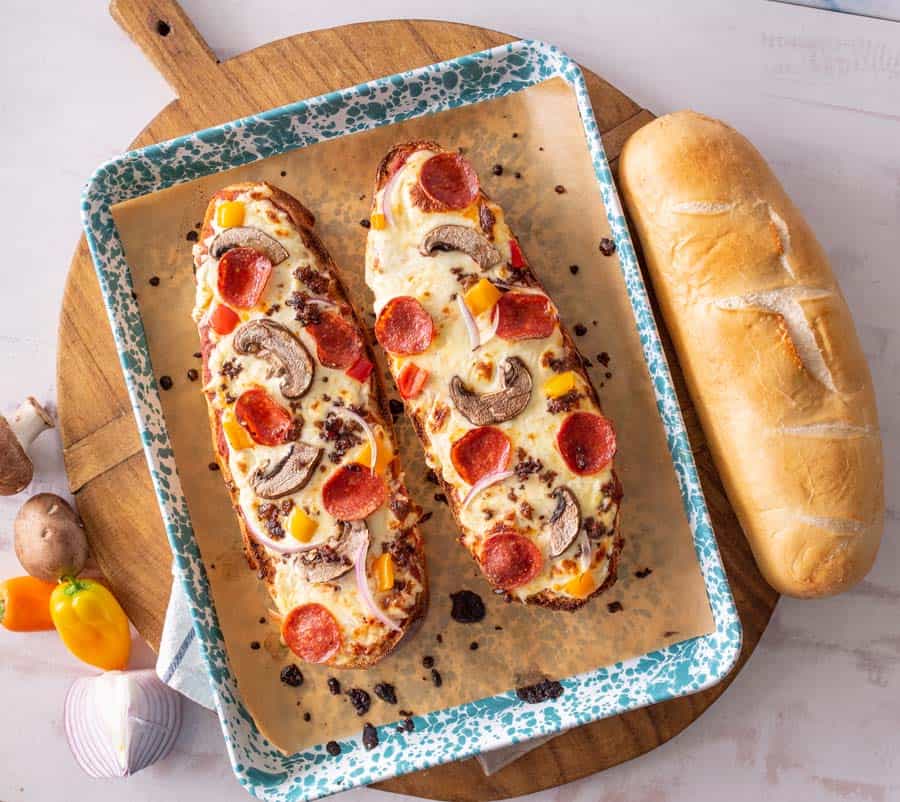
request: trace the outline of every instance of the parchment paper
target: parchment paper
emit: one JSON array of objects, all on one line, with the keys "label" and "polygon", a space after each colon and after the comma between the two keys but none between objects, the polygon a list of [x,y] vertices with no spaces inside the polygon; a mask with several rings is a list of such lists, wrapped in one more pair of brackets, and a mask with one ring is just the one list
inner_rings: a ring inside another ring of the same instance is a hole
[{"label": "parchment paper", "polygon": [[[712,631],[714,625],[617,258],[602,256],[597,245],[609,232],[572,90],[556,79],[507,97],[323,143],[122,204],[113,211],[134,278],[156,375],[173,377],[174,387],[161,393],[170,436],[231,661],[245,703],[262,731],[285,753],[359,732],[365,720],[377,725],[400,719],[400,710],[422,714],[530,684],[543,677],[564,678]],[[412,497],[434,516],[424,523],[432,601],[423,625],[393,654],[370,671],[338,671],[323,667],[301,665],[305,683],[297,689],[282,684],[278,674],[293,658],[280,643],[277,622],[266,611],[272,606],[264,586],[246,565],[234,516],[220,475],[207,467],[214,460],[200,382],[187,379],[189,368],[199,369],[197,332],[190,318],[193,296],[190,232],[195,231],[213,191],[231,182],[266,179],[295,195],[316,214],[318,232],[342,269],[352,299],[372,323],[371,297],[363,281],[365,230],[375,166],[393,142],[433,137],[448,147],[462,147],[479,172],[485,191],[505,207],[508,220],[571,329],[581,323],[588,331],[575,341],[592,364],[590,373],[618,435],[617,469],[624,486],[622,528],[626,542],[615,587],[575,614],[509,604],[492,594],[467,552],[455,542],[456,530],[446,505],[434,499],[438,488],[428,483],[421,448],[403,417],[396,425]],[[450,619],[450,593],[466,587],[482,595],[488,612],[482,623],[463,625]],[[345,690],[356,686],[372,694],[371,710],[360,719],[346,697],[328,693],[329,676],[337,676]],[[396,685],[397,706],[378,700],[372,690],[379,681]],[[431,655],[444,683],[438,688],[421,662]],[[609,352],[608,367],[597,360],[600,352]],[[648,568],[653,572],[641,579],[634,574]]]}]

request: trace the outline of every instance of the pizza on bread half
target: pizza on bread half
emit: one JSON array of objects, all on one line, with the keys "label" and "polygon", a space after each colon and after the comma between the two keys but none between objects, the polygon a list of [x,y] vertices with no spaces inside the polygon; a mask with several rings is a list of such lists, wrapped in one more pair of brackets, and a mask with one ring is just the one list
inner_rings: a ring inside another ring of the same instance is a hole
[{"label": "pizza on bread half", "polygon": [[313,230],[314,216],[292,196],[264,182],[229,185],[212,196],[194,253],[196,298],[193,316],[200,332],[204,386],[216,454],[238,518],[248,561],[267,585],[281,618],[282,638],[302,661],[365,669],[386,655],[424,612],[428,596],[423,546],[417,523],[419,511],[407,496],[384,396],[364,330],[346,296],[336,266]]},{"label": "pizza on bread half", "polygon": [[366,279],[375,296],[375,336],[387,353],[389,365],[426,454],[426,460],[439,479],[461,532],[461,541],[476,560],[488,582],[511,599],[557,609],[575,610],[614,584],[622,542],[617,522],[622,491],[614,469],[616,438],[571,337],[504,220],[503,210],[482,192],[476,172],[462,155],[425,140],[394,146],[378,166],[366,255]]}]

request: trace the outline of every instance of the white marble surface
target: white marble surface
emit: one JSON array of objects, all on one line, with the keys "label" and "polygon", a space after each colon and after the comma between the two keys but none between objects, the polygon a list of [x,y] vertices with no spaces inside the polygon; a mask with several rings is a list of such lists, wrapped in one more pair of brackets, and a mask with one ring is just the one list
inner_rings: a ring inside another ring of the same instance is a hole
[{"label": "white marble surface", "polygon": [[[900,594],[897,503],[900,426],[900,24],[775,3],[599,3],[588,0],[456,0],[440,15],[554,42],[658,114],[687,106],[727,119],[747,134],[767,156],[828,250],[853,312],[875,376],[886,450],[888,522],[879,562],[865,582],[841,598],[819,602],[782,601],[754,657],[722,699],[690,729],[648,757],[529,799],[535,802],[556,800],[654,802],[857,800],[881,802],[900,799]],[[79,231],[79,188],[96,164],[120,151],[171,96],[168,87],[110,18],[103,2],[4,0],[0,36],[5,67],[0,73],[2,218],[7,224],[0,275],[0,410],[8,413],[27,392],[53,400],[57,317],[66,271]],[[62,733],[61,708],[65,688],[83,671],[52,634],[17,636],[0,629],[0,801],[90,798],[97,802],[190,799],[202,802],[247,799],[233,780],[213,715],[192,707],[174,753],[164,762],[127,781],[91,781],[73,764]],[[269,0],[185,0],[184,5],[221,59],[288,34],[357,20],[427,14],[427,6],[410,0],[301,2]],[[39,442],[35,491],[65,488],[57,438],[48,434]],[[20,500],[0,501],[0,577],[19,572],[11,545],[11,522]],[[342,796],[346,802],[395,798],[360,789]],[[150,664],[153,656],[144,647],[136,662]]]}]

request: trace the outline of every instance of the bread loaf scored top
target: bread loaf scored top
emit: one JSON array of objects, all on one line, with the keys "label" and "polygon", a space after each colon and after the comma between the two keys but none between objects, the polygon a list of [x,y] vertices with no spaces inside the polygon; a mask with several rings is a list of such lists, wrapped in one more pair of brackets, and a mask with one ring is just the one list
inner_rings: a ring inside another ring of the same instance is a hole
[{"label": "bread loaf scored top", "polygon": [[871,377],[846,304],[823,249],[759,152],[748,140],[723,123],[692,112],[680,112],[657,119],[634,134],[623,149],[620,162],[620,186],[662,310],[719,473],[765,578],[781,593],[799,597],[825,596],[844,590],[865,575],[874,561],[883,528],[884,504],[882,449]]}]

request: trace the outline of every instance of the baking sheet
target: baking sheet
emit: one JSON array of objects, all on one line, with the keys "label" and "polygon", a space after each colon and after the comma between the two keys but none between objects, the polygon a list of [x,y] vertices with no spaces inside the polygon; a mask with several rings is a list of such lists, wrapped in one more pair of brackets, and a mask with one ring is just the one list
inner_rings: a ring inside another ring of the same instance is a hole
[{"label": "baking sheet", "polygon": [[[712,616],[617,258],[603,256],[597,245],[609,232],[572,90],[559,78],[506,97],[322,143],[121,204],[112,210],[133,276],[156,376],[171,376],[174,387],[160,395],[193,525],[208,573],[223,635],[244,702],[264,734],[285,753],[358,733],[364,721],[378,725],[399,719],[401,710],[422,714],[500,693],[545,677],[564,678],[714,631]],[[508,604],[492,594],[466,551],[455,542],[456,530],[446,505],[435,499],[438,488],[428,482],[421,450],[410,427],[402,417],[396,424],[410,493],[433,516],[423,524],[431,584],[431,607],[420,629],[406,638],[400,649],[369,671],[345,671],[302,665],[305,682],[297,689],[281,684],[278,674],[293,659],[280,643],[268,593],[244,562],[239,533],[220,474],[207,466],[214,460],[200,382],[187,379],[189,368],[199,369],[197,333],[189,314],[193,303],[190,239],[212,193],[226,183],[266,179],[300,198],[317,215],[317,230],[341,268],[352,299],[372,323],[371,296],[363,282],[363,257],[374,170],[383,153],[396,141],[432,137],[447,146],[462,147],[479,172],[485,190],[501,204],[528,257],[553,296],[570,328],[583,324],[587,333],[576,337],[607,414],[615,421],[619,446],[616,467],[625,488],[621,527],[626,540],[617,583],[607,594],[574,614]],[[465,588],[480,593],[489,610],[483,623],[463,625],[450,620],[450,593]],[[329,694],[326,681],[336,675],[344,688],[365,688],[372,696],[372,708],[360,719],[345,696]],[[389,705],[372,693],[377,682],[394,683],[399,704]],[[430,656],[443,681],[437,688],[422,662]],[[608,353],[608,366],[597,357]]]}]

